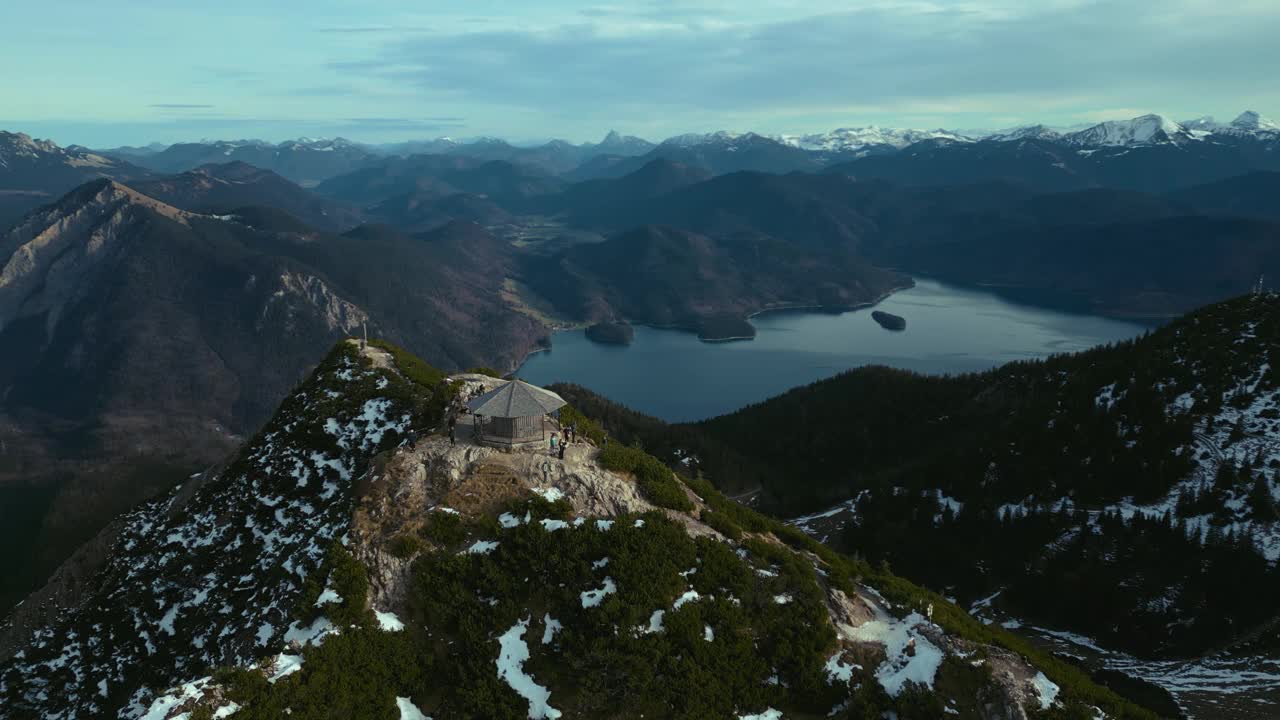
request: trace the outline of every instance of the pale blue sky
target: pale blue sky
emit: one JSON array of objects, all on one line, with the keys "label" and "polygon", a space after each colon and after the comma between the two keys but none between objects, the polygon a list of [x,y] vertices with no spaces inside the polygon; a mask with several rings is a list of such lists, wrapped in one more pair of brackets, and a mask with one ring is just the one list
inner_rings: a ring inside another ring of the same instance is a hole
[{"label": "pale blue sky", "polygon": [[912,127],[995,128],[1035,122],[1064,125],[1160,112],[1179,120],[1208,113],[1226,121],[1245,108],[1280,116],[1280,1],[1264,0],[899,0],[834,2],[830,0],[634,0],[612,4],[535,0],[220,0],[212,2],[144,0],[31,2],[12,0],[0,14],[6,24],[0,49],[0,127],[64,142],[100,146],[207,138],[333,136],[376,142],[451,135],[596,140],[611,128],[657,140],[676,133],[731,129],[770,133],[815,131],[869,124]]}]

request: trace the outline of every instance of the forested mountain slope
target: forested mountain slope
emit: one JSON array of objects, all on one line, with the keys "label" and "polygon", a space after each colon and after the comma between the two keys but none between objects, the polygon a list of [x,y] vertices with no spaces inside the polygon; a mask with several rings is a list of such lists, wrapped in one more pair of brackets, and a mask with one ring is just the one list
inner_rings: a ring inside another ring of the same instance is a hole
[{"label": "forested mountain slope", "polygon": [[984,627],[942,598],[828,549],[795,530],[727,500],[703,481],[676,476],[650,455],[608,440],[594,422],[569,408],[562,414],[584,437],[562,461],[535,451],[505,453],[449,440],[436,428],[452,395],[494,382],[476,374],[450,379],[396,348],[362,350],[351,341],[340,344],[232,462],[123,517],[105,568],[82,603],[61,608],[45,622],[7,628],[0,649],[0,716],[13,718],[180,717],[557,718],[561,717],[788,718],[940,717],[1006,718],[1155,717],[997,628]]},{"label": "forested mountain slope", "polygon": [[702,473],[735,489],[750,489],[746,476],[763,486],[756,505],[793,516],[838,506],[802,524],[815,533],[967,601],[1004,590],[999,602],[1025,616],[1093,635],[1113,647],[1164,655],[1196,654],[1222,646],[1272,620],[1280,576],[1274,564],[1280,554],[1280,370],[1280,296],[1260,293],[1204,308],[1134,341],[1043,361],[1016,363],[974,376],[928,377],[882,368],[857,369],[697,426],[667,426],[614,412],[614,425],[665,458],[696,457]]}]

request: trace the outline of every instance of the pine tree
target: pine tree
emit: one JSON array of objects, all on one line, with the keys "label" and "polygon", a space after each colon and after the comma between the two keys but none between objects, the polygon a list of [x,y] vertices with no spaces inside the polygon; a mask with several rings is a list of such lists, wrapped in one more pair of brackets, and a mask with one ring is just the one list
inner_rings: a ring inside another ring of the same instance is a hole
[{"label": "pine tree", "polygon": [[1277,517],[1275,504],[1270,485],[1265,476],[1260,475],[1256,478],[1249,496],[1249,504],[1253,519],[1259,522],[1273,522],[1280,521],[1280,517]]}]

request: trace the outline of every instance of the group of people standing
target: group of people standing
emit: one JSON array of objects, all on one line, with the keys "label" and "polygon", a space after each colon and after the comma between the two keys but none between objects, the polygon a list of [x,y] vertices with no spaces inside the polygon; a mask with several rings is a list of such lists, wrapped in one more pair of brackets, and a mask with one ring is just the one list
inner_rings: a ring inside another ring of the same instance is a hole
[{"label": "group of people standing", "polygon": [[564,429],[564,435],[562,439],[558,434],[553,432],[549,439],[549,451],[552,456],[557,456],[560,460],[564,459],[568,445],[577,439],[576,428],[576,424],[572,424]]}]

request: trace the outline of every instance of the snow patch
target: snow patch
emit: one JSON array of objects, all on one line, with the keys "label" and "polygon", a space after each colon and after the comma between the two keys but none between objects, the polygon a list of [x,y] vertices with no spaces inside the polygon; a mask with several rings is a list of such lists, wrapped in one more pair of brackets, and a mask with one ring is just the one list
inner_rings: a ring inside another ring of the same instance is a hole
[{"label": "snow patch", "polygon": [[550,690],[537,684],[532,677],[524,672],[523,665],[530,657],[528,647],[523,638],[530,621],[526,619],[516,623],[499,638],[500,652],[496,661],[498,677],[503,680],[518,694],[529,702],[528,717],[532,720],[554,720],[561,717],[562,713],[549,705]]},{"label": "snow patch", "polygon": [[425,715],[409,698],[396,696],[396,701],[400,720],[431,720],[431,718]]},{"label": "snow patch", "polygon": [[395,613],[379,611],[375,609],[375,615],[380,628],[384,631],[391,632],[399,632],[404,630],[405,626]]},{"label": "snow patch", "polygon": [[550,644],[554,639],[556,633],[564,628],[561,622],[553,618],[548,613],[544,615],[544,633],[542,639],[542,645]]},{"label": "snow patch", "polygon": [[606,577],[603,582],[603,588],[582,592],[580,595],[583,608],[595,607],[601,604],[605,596],[616,593],[616,586],[611,577]]},{"label": "snow patch", "polygon": [[492,541],[482,540],[476,542],[464,551],[465,554],[489,554],[498,547],[499,541]]},{"label": "snow patch", "polygon": [[304,661],[302,656],[296,655],[282,654],[278,655],[273,664],[274,671],[268,679],[268,682],[273,684],[285,677],[301,670]]},{"label": "snow patch", "polygon": [[[885,646],[886,658],[876,671],[877,680],[891,697],[898,697],[906,682],[912,681],[932,688],[936,673],[943,659],[943,653],[917,629],[929,623],[920,613],[913,612],[906,618],[901,620],[885,615],[867,622],[852,631],[852,639],[864,642],[875,642]],[[908,649],[913,647],[915,652],[909,653]]]},{"label": "snow patch", "polygon": [[1045,676],[1043,672],[1038,672],[1031,680],[1032,685],[1036,689],[1040,702],[1040,708],[1045,711],[1052,706],[1056,699],[1060,689],[1058,685],[1054,683]]}]

